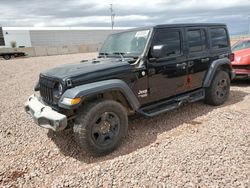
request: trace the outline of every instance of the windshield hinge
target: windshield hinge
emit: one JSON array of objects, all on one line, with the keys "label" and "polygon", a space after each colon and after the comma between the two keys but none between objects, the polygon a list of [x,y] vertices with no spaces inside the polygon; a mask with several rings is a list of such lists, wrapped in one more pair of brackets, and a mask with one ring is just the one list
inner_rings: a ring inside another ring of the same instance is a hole
[{"label": "windshield hinge", "polygon": [[67,79],[66,82],[67,87],[72,87],[72,83],[71,79]]}]

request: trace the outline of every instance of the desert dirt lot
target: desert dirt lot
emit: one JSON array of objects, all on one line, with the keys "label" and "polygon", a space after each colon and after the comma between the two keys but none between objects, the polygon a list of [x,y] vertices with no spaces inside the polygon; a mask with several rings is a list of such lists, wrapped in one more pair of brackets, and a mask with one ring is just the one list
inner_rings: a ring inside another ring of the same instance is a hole
[{"label": "desert dirt lot", "polygon": [[70,129],[64,132],[56,133],[41,128],[35,125],[30,117],[24,112],[23,104],[33,92],[33,88],[37,80],[40,71],[62,64],[75,62],[93,57],[97,54],[91,54],[83,54],[15,59],[8,61],[0,60],[0,78],[1,82],[0,99],[0,186],[7,187],[145,187],[231,187],[250,187],[250,83],[244,82],[233,83],[229,100],[221,107],[211,107],[200,102],[184,106],[179,109],[158,116],[150,119],[142,117],[130,118],[128,136],[117,150],[107,156],[95,158],[84,152],[75,144]]}]

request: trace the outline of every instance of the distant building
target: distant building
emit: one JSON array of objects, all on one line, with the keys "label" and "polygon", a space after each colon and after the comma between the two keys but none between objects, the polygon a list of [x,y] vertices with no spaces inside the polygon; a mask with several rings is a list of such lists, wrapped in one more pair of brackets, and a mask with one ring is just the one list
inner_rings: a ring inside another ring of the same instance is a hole
[{"label": "distant building", "polygon": [[66,45],[97,44],[103,43],[105,39],[109,34],[127,29],[129,28],[114,28],[114,30],[104,27],[2,27],[2,33],[0,28],[0,46],[10,47],[12,41],[15,41],[17,47],[25,47],[48,46],[61,46]]}]

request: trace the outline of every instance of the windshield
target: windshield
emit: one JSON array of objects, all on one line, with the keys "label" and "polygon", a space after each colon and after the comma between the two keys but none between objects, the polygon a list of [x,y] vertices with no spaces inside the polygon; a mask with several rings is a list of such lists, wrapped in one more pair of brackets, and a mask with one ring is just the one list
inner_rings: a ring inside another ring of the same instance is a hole
[{"label": "windshield", "polygon": [[248,41],[241,41],[237,43],[232,47],[232,51],[236,51],[244,49],[250,48],[250,40]]},{"label": "windshield", "polygon": [[149,30],[138,30],[136,31],[131,31],[114,34],[110,35],[104,43],[100,51],[100,54],[108,55],[113,54],[130,55],[140,55],[143,51],[145,47],[149,34]]}]

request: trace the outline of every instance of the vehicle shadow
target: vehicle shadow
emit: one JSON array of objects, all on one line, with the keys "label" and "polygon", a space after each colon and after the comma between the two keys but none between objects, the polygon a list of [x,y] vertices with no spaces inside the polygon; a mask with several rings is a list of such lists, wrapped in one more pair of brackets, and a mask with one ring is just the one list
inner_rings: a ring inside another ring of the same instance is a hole
[{"label": "vehicle shadow", "polygon": [[232,86],[245,87],[250,86],[250,79],[246,80],[233,80],[231,83]]},{"label": "vehicle shadow", "polygon": [[129,119],[129,126],[128,135],[119,148],[118,147],[115,151],[108,155],[100,157],[94,157],[82,150],[80,148],[75,142],[73,138],[72,130],[71,129],[61,132],[57,132],[49,131],[48,136],[57,146],[64,155],[72,157],[80,161],[87,163],[94,163],[112,159],[119,156],[125,155],[147,146],[154,143],[159,135],[170,130],[187,123],[199,126],[202,122],[195,121],[196,118],[207,114],[217,108],[228,106],[235,104],[243,100],[246,95],[250,95],[247,93],[242,91],[232,90],[230,96],[228,100],[224,105],[215,107],[207,105],[202,102],[195,103],[186,105],[180,108],[158,116],[151,118],[147,118],[140,116],[136,116]]}]

